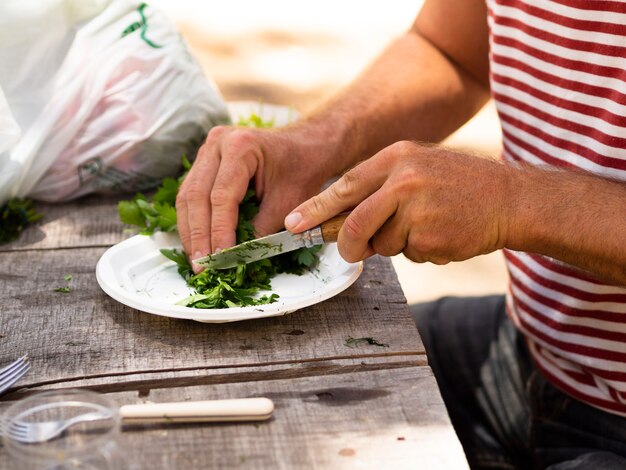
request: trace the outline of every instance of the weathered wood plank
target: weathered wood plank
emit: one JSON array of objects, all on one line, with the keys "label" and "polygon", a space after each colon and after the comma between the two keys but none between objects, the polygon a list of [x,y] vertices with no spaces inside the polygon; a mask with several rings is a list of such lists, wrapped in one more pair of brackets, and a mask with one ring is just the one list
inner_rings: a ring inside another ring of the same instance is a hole
[{"label": "weathered wood plank", "polygon": [[[270,397],[276,406],[273,419],[262,423],[171,425],[136,426],[125,430],[119,447],[129,469],[195,469],[218,468],[273,469],[406,469],[423,468],[431,470],[468,468],[461,447],[452,428],[429,367],[409,367],[401,369],[363,372],[282,380],[230,383],[207,386],[185,387],[136,392],[110,394],[120,404],[148,401],[157,402],[260,396]],[[0,470],[13,467],[0,448]]]},{"label": "weathered wood plank", "polygon": [[[150,373],[150,381],[165,380],[175,372],[195,370],[206,371],[217,368],[384,356],[401,356],[398,361],[423,361],[424,349],[411,318],[392,266],[388,259],[374,258],[367,262],[362,276],[351,288],[330,300],[285,316],[227,324],[206,324],[151,315],[127,307],[110,298],[100,290],[95,278],[95,264],[106,248],[77,248],[77,249],[7,252],[0,256],[1,303],[3,307],[0,319],[0,365],[28,352],[33,365],[32,371],[20,382],[20,386],[36,386],[81,380],[93,386],[118,383],[123,390],[126,374]],[[380,342],[390,344],[388,348],[366,345],[356,348],[349,347],[345,340],[349,337],[374,337]],[[70,293],[53,292],[55,288],[67,284],[62,278],[69,273],[73,276]]]},{"label": "weathered wood plank", "polygon": [[124,373],[116,376],[99,377],[77,377],[73,379],[64,378],[58,381],[44,382],[24,388],[21,381],[13,389],[3,396],[0,402],[16,400],[42,391],[59,390],[74,388],[85,388],[104,393],[137,390],[149,390],[155,388],[171,388],[201,385],[211,385],[273,379],[272,380],[343,374],[359,371],[372,371],[427,366],[425,355],[406,354],[386,355],[364,354],[358,357],[336,357],[320,359],[307,359],[296,361],[284,361],[280,363],[262,363],[232,367],[203,367],[170,371],[162,370],[151,372]]},{"label": "weathered wood plank", "polygon": [[133,195],[120,195],[118,196],[91,196],[63,204],[56,204],[36,203],[36,210],[43,215],[43,219],[39,222],[26,228],[18,240],[8,244],[0,245],[0,252],[30,249],[47,249],[98,246],[110,246],[130,236],[124,232],[124,226],[119,220],[117,213],[117,201],[124,199],[129,199]]}]

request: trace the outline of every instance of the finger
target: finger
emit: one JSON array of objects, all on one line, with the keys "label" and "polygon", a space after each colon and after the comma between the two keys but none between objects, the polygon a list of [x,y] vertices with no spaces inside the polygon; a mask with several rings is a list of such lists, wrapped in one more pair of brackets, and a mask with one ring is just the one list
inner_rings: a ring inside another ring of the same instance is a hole
[{"label": "finger", "polygon": [[283,222],[285,214],[288,210],[288,209],[283,201],[285,199],[281,194],[269,193],[262,201],[259,208],[259,213],[253,218],[253,225],[258,236],[263,236],[275,233],[283,228]]},{"label": "finger", "polygon": [[387,177],[387,171],[381,164],[381,160],[375,157],[360,164],[345,174],[325,190],[301,204],[286,217],[284,223],[286,228],[293,232],[301,232],[317,225],[346,210],[354,207],[381,187]]},{"label": "finger", "polygon": [[187,255],[188,258],[191,258],[191,251],[190,234],[188,218],[188,210],[186,197],[184,192],[182,184],[178,192],[175,205],[177,214],[177,229],[184,251]]},{"label": "finger", "polygon": [[374,235],[371,240],[371,245],[374,251],[379,255],[388,257],[400,254],[405,248],[407,244],[408,235],[410,227],[406,224],[397,210],[379,229]]},{"label": "finger", "polygon": [[356,262],[372,255],[376,247],[371,244],[371,240],[382,226],[394,215],[397,209],[397,199],[383,190],[379,190],[356,206],[346,219],[338,236],[338,247],[340,255],[348,262]]},{"label": "finger", "polygon": [[218,166],[218,159],[214,148],[210,145],[205,144],[200,150],[192,168],[185,178],[176,200],[178,226],[179,232],[184,249],[190,260],[210,253],[210,215],[209,194]]},{"label": "finger", "polygon": [[211,231],[211,248],[212,252],[233,246],[236,242],[236,230],[238,223],[238,206],[245,196],[251,179],[255,174],[261,157],[256,153],[261,151],[256,147],[249,148],[243,150],[243,154],[239,154],[240,148],[230,146],[223,151],[220,169],[216,176],[210,196],[212,214],[210,227]]}]

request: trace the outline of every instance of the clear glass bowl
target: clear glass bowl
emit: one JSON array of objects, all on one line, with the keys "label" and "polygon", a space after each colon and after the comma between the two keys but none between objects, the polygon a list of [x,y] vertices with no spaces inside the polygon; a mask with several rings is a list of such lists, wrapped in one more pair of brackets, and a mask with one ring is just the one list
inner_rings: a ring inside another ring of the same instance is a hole
[{"label": "clear glass bowl", "polygon": [[7,431],[13,423],[34,423],[69,419],[75,416],[94,412],[102,414],[102,419],[78,423],[71,426],[57,437],[44,442],[32,443],[24,443],[10,437],[8,431],[3,434],[4,446],[15,464],[15,468],[26,469],[117,469],[123,467],[118,446],[118,439],[120,432],[121,420],[117,405],[105,395],[85,390],[71,390],[45,392],[28,397],[13,404],[4,412],[3,425]]}]

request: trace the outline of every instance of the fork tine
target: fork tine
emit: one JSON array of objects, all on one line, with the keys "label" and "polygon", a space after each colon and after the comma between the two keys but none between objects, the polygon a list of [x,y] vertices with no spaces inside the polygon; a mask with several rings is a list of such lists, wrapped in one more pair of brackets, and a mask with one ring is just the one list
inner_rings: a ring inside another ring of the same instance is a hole
[{"label": "fork tine", "polygon": [[8,373],[0,377],[0,394],[6,390],[14,384],[29,371],[31,366],[29,362],[23,362],[16,368],[12,370]]},{"label": "fork tine", "polygon": [[23,363],[28,361],[28,355],[24,355],[7,366],[2,369],[0,369],[0,377],[1,379],[4,375],[4,374],[8,373],[13,369]]},{"label": "fork tine", "polygon": [[24,426],[16,423],[12,423],[8,427],[8,436],[16,440],[22,440],[26,438],[28,429]]},{"label": "fork tine", "polygon": [[30,367],[30,363],[26,361],[21,361],[14,363],[11,367],[6,369],[4,373],[0,374],[0,383],[4,382],[6,378],[9,379],[17,374],[22,370]]},{"label": "fork tine", "polygon": [[16,370],[9,376],[0,381],[0,394],[6,390],[16,383],[20,379],[29,371],[30,365],[27,364]]}]

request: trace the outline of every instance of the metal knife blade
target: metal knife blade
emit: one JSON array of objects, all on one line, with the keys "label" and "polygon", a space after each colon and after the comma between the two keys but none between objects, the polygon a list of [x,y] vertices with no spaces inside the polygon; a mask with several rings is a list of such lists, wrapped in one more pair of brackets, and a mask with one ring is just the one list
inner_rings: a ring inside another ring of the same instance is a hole
[{"label": "metal knife blade", "polygon": [[239,264],[246,264],[292,251],[304,247],[308,247],[336,241],[338,232],[348,214],[343,214],[327,221],[318,226],[300,233],[295,234],[288,231],[284,231],[271,235],[248,241],[192,261],[196,264],[209,269],[225,269],[235,267]]}]

